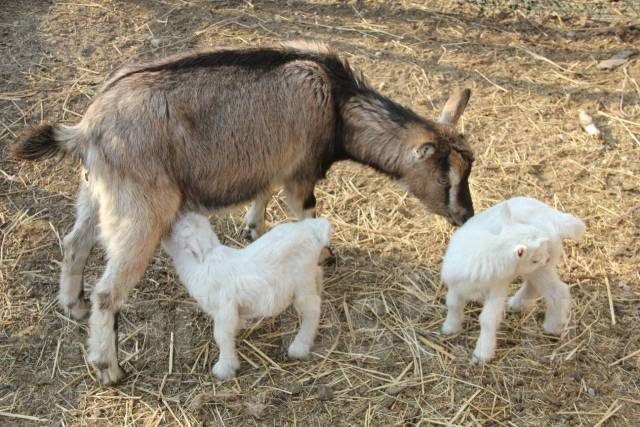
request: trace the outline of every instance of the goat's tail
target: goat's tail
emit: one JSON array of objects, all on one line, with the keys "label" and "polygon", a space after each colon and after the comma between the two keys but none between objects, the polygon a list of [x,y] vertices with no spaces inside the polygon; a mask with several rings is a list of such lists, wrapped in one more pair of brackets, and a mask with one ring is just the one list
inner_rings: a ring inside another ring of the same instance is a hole
[{"label": "goat's tail", "polygon": [[331,226],[328,220],[321,218],[316,218],[312,219],[306,219],[304,222],[308,224],[312,231],[314,236],[322,246],[328,246],[330,241],[331,233]]},{"label": "goat's tail", "polygon": [[553,221],[555,227],[558,233],[561,237],[579,242],[584,236],[586,229],[585,223],[581,220],[570,214],[558,212]]},{"label": "goat's tail", "polygon": [[34,127],[27,131],[19,137],[17,142],[11,148],[11,153],[15,159],[22,160],[33,161],[50,158],[60,154],[61,156],[69,155],[77,160],[82,157],[80,131],[78,127],[71,127],[59,124],[44,123]]}]

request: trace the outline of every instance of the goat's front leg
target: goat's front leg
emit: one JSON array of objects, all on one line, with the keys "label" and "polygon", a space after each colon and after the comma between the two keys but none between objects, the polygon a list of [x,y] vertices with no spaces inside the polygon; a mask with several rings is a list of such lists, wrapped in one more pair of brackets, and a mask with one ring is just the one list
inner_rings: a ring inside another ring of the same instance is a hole
[{"label": "goat's front leg", "polygon": [[315,183],[307,182],[299,182],[293,181],[286,184],[284,190],[286,203],[291,213],[301,220],[315,217],[316,201],[314,191]]},{"label": "goat's front leg", "polygon": [[[285,199],[290,210],[299,220],[303,220],[307,218],[314,218],[316,215],[316,199],[314,192],[315,182],[297,182],[293,181],[285,184]],[[332,249],[328,246],[322,250],[319,262],[322,265],[329,265],[335,263],[336,257]]]},{"label": "goat's front leg", "polygon": [[63,240],[64,253],[61,268],[60,284],[58,299],[60,306],[68,311],[71,317],[77,320],[83,319],[89,312],[89,305],[84,295],[83,273],[89,254],[95,243],[97,231],[98,209],[98,201],[92,196],[83,175],[81,179],[80,188],[76,205],[76,221],[72,230],[67,234]]},{"label": "goat's front leg", "polygon": [[[316,336],[321,313],[321,297],[316,293],[311,292],[306,294],[298,295],[294,296],[294,306],[302,319],[299,331],[288,349],[288,354],[290,358],[297,359],[304,359],[308,357]],[[314,284],[314,287],[318,286]]]},{"label": "goat's front leg", "polygon": [[236,353],[235,344],[235,337],[240,324],[239,312],[235,305],[221,307],[214,317],[214,338],[219,350],[219,357],[212,370],[212,374],[217,378],[221,380],[225,380],[236,377],[236,370],[240,367],[240,362]]},{"label": "goat's front leg", "polygon": [[265,213],[268,202],[271,197],[271,190],[259,194],[252,203],[244,219],[245,224],[243,234],[247,239],[253,241],[260,237],[266,231],[265,218]]},{"label": "goat's front leg", "polygon": [[481,313],[479,319],[480,320],[481,332],[476,344],[472,359],[473,364],[483,363],[487,362],[493,358],[495,354],[497,339],[497,334],[498,328],[502,320],[506,301],[506,290],[503,292],[492,292],[486,299]]}]

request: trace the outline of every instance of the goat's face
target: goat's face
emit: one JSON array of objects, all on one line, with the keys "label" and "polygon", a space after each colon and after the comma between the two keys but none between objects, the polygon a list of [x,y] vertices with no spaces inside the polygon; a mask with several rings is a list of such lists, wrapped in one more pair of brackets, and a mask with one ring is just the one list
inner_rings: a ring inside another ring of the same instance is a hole
[{"label": "goat's face", "polygon": [[420,199],[424,206],[431,212],[443,216],[455,225],[461,225],[474,215],[474,210],[468,181],[473,161],[473,154],[465,142],[463,136],[454,129],[455,125],[465,107],[469,97],[469,90],[456,92],[451,96],[440,118],[440,122],[436,127],[417,124],[406,134],[407,142],[412,148],[402,180],[410,192]]}]

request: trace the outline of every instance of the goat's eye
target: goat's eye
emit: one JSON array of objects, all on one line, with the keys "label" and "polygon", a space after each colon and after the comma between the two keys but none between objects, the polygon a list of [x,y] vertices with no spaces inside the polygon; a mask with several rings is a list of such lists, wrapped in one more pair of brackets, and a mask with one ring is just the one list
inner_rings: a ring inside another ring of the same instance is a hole
[{"label": "goat's eye", "polygon": [[533,264],[537,264],[538,262],[538,260],[533,260],[532,262]]},{"label": "goat's eye", "polygon": [[449,185],[449,180],[447,178],[441,177],[437,179],[438,184],[442,186],[446,186]]}]

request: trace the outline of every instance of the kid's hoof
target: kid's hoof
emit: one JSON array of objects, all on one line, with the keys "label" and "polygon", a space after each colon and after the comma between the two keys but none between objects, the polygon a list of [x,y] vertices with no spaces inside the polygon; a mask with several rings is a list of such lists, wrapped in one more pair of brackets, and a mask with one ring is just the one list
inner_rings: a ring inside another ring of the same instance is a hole
[{"label": "kid's hoof", "polygon": [[512,312],[519,312],[524,311],[530,308],[533,304],[532,300],[523,301],[518,299],[514,297],[509,298],[507,305],[507,311]]},{"label": "kid's hoof", "polygon": [[445,322],[442,326],[441,332],[445,335],[452,335],[457,333],[461,331],[463,326],[459,324],[455,324],[454,322],[449,322],[445,321]]},{"label": "kid's hoof", "polygon": [[301,360],[305,360],[309,359],[310,353],[310,346],[298,343],[293,342],[288,349],[288,354],[289,358],[294,359]]},{"label": "kid's hoof", "polygon": [[236,373],[237,368],[232,364],[218,361],[212,369],[213,376],[220,380],[228,380],[236,377]]},{"label": "kid's hoof", "polygon": [[549,325],[545,323],[543,326],[543,330],[546,334],[556,336],[560,336],[562,332],[563,328],[561,325],[557,325],[551,324]]},{"label": "kid's hoof", "polygon": [[494,352],[481,352],[476,350],[473,354],[470,363],[475,366],[480,365],[487,363],[492,360],[494,356]]}]

